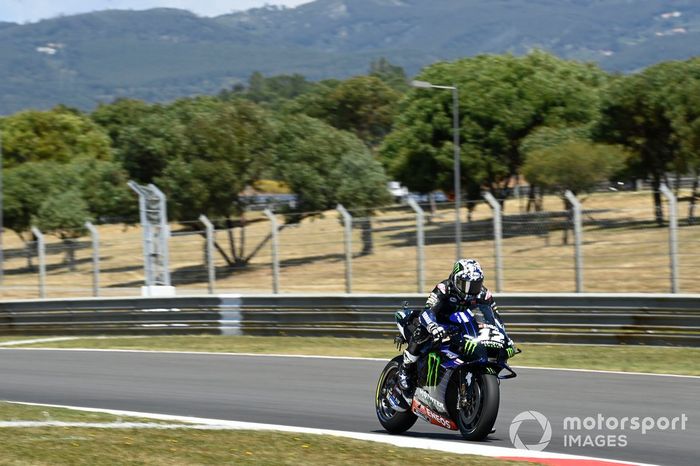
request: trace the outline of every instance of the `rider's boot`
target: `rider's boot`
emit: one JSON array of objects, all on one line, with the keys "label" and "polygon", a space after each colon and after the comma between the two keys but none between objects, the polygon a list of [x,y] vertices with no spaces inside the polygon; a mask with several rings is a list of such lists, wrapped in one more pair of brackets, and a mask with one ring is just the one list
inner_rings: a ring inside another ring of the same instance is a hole
[{"label": "rider's boot", "polygon": [[404,397],[408,400],[412,398],[415,387],[416,362],[419,356],[413,354],[406,350],[403,356],[403,362],[399,370],[398,379],[398,384]]},{"label": "rider's boot", "polygon": [[408,410],[413,396],[415,381],[414,383],[415,365],[417,357],[406,350],[404,353],[404,358],[397,375],[397,383],[389,394],[387,399],[392,408],[399,412],[404,412]]}]

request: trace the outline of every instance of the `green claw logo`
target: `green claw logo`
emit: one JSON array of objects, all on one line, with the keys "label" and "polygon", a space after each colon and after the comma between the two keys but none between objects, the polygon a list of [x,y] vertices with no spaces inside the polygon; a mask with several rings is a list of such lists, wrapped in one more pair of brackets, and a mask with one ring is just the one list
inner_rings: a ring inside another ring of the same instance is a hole
[{"label": "green claw logo", "polygon": [[433,352],[428,354],[428,373],[427,378],[426,385],[431,386],[436,386],[438,377],[438,368],[440,364],[440,354]]},{"label": "green claw logo", "polygon": [[477,346],[476,342],[472,340],[468,340],[465,342],[464,351],[465,355],[469,355],[473,353]]},{"label": "green claw logo", "polygon": [[509,358],[514,356],[515,352],[515,348],[511,347],[507,348],[507,354]]}]

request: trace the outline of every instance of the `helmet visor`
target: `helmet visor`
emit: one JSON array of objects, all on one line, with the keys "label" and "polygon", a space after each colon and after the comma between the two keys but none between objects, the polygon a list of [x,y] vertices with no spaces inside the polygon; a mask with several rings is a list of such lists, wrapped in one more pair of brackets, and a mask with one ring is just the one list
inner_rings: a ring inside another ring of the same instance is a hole
[{"label": "helmet visor", "polygon": [[455,278],[455,285],[459,293],[463,295],[477,295],[481,292],[482,286],[482,280],[469,281],[464,276],[459,276]]}]

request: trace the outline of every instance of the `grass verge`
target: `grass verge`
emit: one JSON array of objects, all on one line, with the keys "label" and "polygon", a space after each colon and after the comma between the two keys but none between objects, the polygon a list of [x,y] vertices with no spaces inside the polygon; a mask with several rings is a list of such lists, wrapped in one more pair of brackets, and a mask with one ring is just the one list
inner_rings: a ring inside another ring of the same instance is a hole
[{"label": "grass verge", "polygon": [[[89,338],[15,346],[24,347],[79,348],[225,352],[243,353],[313,355],[383,358],[390,358],[399,354],[390,339],[333,338],[324,337],[181,336],[158,336],[146,338],[139,337]],[[512,365],[544,367],[553,367],[691,375],[700,375],[700,366],[696,363],[700,357],[700,348],[625,346],[581,346],[522,344],[523,353],[511,359]]]},{"label": "grass verge", "polygon": [[[0,402],[0,421],[50,421],[73,422],[98,423],[119,421],[124,422],[134,422],[167,423],[163,421],[134,417],[119,417],[114,415],[96,412],[82,411],[44,406],[39,406]],[[172,422],[168,421],[169,424],[177,424],[177,422]]]},{"label": "grass verge", "polygon": [[[113,464],[176,465],[210,464],[275,465],[356,465],[361,464],[384,465],[406,465],[460,464],[470,466],[493,465],[504,466],[531,465],[532,463],[512,462],[483,457],[459,455],[419,449],[404,449],[383,444],[326,436],[250,431],[206,431],[183,428],[174,430],[142,429],[121,429],[70,427],[13,428],[3,427],[0,431],[3,437],[3,450],[0,462],[4,465],[109,465]],[[117,416],[60,409],[0,403],[0,421],[17,420],[43,420],[47,411],[55,420],[95,422],[117,421]]]}]

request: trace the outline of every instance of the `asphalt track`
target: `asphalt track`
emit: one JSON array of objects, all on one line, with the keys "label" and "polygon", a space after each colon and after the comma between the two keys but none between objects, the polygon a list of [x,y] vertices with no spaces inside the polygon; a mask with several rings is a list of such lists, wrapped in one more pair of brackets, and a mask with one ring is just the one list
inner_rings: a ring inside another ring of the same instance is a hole
[{"label": "asphalt track", "polygon": [[[219,355],[2,349],[0,353],[0,399],[6,400],[125,410],[361,432],[382,433],[374,412],[373,401],[376,379],[384,363],[380,361]],[[545,414],[551,423],[553,434],[548,451],[658,464],[694,466],[700,464],[700,378],[667,377],[609,373],[530,369],[520,369],[518,378],[501,383],[501,407],[495,433],[487,440],[490,445],[512,447],[508,432],[512,420],[519,412],[533,410]],[[563,418],[573,416],[596,418],[599,413],[606,417],[687,417],[685,429],[652,430],[643,435],[640,431],[598,430],[563,431]],[[564,446],[565,434],[586,436],[625,435],[627,445],[614,447]],[[405,435],[461,441],[456,433],[420,421]],[[536,422],[524,422],[518,433],[525,444],[537,443],[543,431]]]}]

